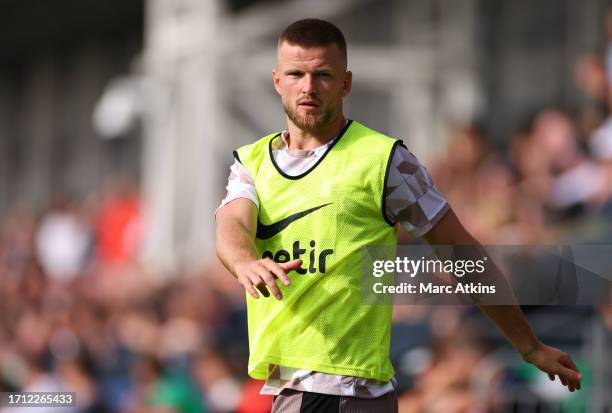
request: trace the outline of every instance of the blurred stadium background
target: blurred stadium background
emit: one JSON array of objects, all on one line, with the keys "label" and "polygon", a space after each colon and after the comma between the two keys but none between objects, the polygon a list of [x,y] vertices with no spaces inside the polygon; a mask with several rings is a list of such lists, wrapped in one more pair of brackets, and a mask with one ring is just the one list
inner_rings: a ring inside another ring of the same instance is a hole
[{"label": "blurred stadium background", "polygon": [[[214,259],[214,211],[223,196],[232,149],[284,126],[283,113],[270,81],[276,35],[286,24],[308,15],[332,20],[344,30],[349,42],[349,65],[355,74],[354,89],[345,106],[349,116],[400,138],[421,158],[470,231],[486,244],[609,244],[612,238],[612,121],[610,115],[612,72],[612,1],[604,0],[335,0],[258,1],[254,0],[0,0],[0,391],[76,391],[78,403],[73,412],[268,412],[271,400],[257,394],[260,384],[246,378],[247,343],[244,293]],[[586,376],[582,391],[572,394],[521,362],[491,325],[478,312],[466,307],[396,306],[392,355],[398,373],[401,412],[610,412],[612,408],[612,309],[608,306],[543,306],[524,309],[541,339],[572,353]]]}]

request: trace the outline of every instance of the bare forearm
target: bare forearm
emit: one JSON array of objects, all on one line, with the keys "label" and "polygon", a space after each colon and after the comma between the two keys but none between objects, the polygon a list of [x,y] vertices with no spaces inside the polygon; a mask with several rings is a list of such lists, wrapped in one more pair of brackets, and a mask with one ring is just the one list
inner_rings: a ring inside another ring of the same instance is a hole
[{"label": "bare forearm", "polygon": [[300,267],[302,263],[300,259],[280,264],[269,258],[258,258],[258,253],[255,242],[255,237],[257,217],[257,209],[251,201],[243,199],[237,199],[223,207],[217,214],[217,255],[226,268],[231,272],[250,295],[255,299],[259,298],[256,288],[265,297],[269,297],[271,292],[278,300],[282,300],[282,294],[275,280],[281,280],[286,287],[292,283],[286,273]]},{"label": "bare forearm", "polygon": [[[503,302],[511,305],[484,304],[475,297],[476,301],[481,303],[479,307],[481,311],[491,318],[518,352],[522,355],[524,360],[536,366],[548,374],[552,381],[557,374],[563,384],[568,386],[569,391],[580,389],[582,377],[573,361],[569,355],[555,348],[544,345],[538,340],[524,316],[520,308],[516,303],[512,290],[499,269],[489,260],[487,276],[504,294],[500,296],[496,294],[496,299],[503,299]],[[451,209],[447,214],[439,221],[425,237],[430,244],[439,245],[472,246],[471,251],[482,249],[479,244],[463,227]]]},{"label": "bare forearm", "polygon": [[[451,209],[446,215],[425,237],[430,244],[439,245],[452,245],[456,246],[454,253],[465,259],[487,259],[487,271],[479,281],[486,282],[497,287],[497,291],[493,299],[506,305],[483,304],[484,297],[472,296],[474,302],[479,303],[479,307],[501,330],[517,351],[524,355],[533,350],[539,343],[518,305],[514,304],[516,301],[510,285],[504,277],[502,272],[488,256],[487,252],[471,234],[465,230]],[[467,281],[459,278],[459,283]]]},{"label": "bare forearm", "polygon": [[217,224],[217,254],[220,260],[223,264],[232,274],[236,275],[235,267],[236,263],[252,260],[257,260],[257,249],[253,237],[243,225],[235,221],[233,222],[222,222]]},{"label": "bare forearm", "polygon": [[497,325],[516,350],[524,357],[528,355],[541,344],[525,318],[523,313],[518,305],[480,305],[479,308],[484,313]]}]

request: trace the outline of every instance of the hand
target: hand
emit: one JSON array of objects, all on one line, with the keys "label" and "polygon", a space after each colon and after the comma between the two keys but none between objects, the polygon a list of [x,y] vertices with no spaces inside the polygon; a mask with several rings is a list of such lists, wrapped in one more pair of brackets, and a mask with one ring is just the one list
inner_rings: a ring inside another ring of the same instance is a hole
[{"label": "hand", "polygon": [[270,293],[268,288],[278,300],[282,300],[282,295],[277,285],[275,280],[279,279],[287,286],[292,283],[286,274],[300,267],[302,263],[301,259],[292,260],[286,263],[277,263],[268,257],[263,259],[241,262],[235,264],[234,268],[237,279],[244,287],[248,293],[256,299],[260,297],[254,287],[255,287],[262,293],[264,297],[269,297]]},{"label": "hand", "polygon": [[563,352],[555,348],[539,343],[534,349],[523,355],[524,360],[534,365],[544,372],[548,373],[550,380],[554,381],[556,375],[558,375],[563,385],[568,387],[569,391],[572,392],[581,388],[581,381],[583,377],[579,372],[575,364],[569,354]]}]

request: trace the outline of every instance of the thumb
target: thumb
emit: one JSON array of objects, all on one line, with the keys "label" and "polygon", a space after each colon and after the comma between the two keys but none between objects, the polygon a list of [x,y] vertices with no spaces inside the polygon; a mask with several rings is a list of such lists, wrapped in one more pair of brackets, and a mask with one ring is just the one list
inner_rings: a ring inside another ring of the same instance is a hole
[{"label": "thumb", "polygon": [[301,266],[303,261],[300,259],[296,259],[285,263],[281,263],[279,264],[282,269],[288,272],[291,271],[295,270]]},{"label": "thumb", "polygon": [[561,367],[561,368],[557,374],[558,374],[564,378],[570,380],[574,380],[578,382],[582,379],[583,375],[578,372],[569,368],[563,367]]}]

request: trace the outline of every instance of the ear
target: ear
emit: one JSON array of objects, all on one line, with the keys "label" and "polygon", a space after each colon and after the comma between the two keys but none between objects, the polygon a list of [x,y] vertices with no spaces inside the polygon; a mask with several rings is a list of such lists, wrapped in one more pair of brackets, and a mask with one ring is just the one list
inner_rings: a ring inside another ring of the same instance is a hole
[{"label": "ear", "polygon": [[345,74],[344,80],[343,84],[342,97],[345,97],[350,93],[352,85],[352,72],[347,70]]},{"label": "ear", "polygon": [[274,87],[276,91],[279,95],[281,94],[280,87],[280,75],[277,69],[273,69],[272,72],[272,76]]}]

